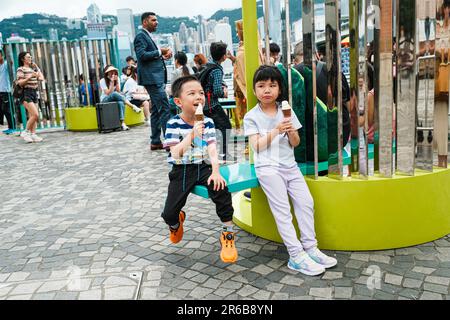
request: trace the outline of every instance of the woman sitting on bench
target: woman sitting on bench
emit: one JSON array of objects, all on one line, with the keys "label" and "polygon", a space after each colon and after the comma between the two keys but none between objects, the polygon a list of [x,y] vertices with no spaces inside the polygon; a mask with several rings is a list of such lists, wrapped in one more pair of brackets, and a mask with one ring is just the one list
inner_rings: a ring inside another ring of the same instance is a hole
[{"label": "woman sitting on bench", "polygon": [[100,81],[100,86],[102,90],[100,99],[102,103],[113,102],[117,102],[119,106],[120,115],[120,119],[122,127],[122,130],[129,130],[128,126],[124,123],[125,113],[125,104],[131,107],[137,113],[141,112],[140,108],[133,104],[127,99],[123,95],[120,90],[120,84],[118,75],[118,71],[115,67],[111,65],[107,65],[104,69],[104,77]]}]

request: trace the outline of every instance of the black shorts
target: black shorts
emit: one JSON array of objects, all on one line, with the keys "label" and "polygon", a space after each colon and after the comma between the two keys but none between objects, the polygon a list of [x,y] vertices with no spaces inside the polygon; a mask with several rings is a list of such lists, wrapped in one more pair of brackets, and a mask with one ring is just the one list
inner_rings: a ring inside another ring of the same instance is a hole
[{"label": "black shorts", "polygon": [[142,105],[144,102],[144,100],[139,100],[133,99],[131,100],[130,101],[130,102],[138,107],[142,107]]},{"label": "black shorts", "polygon": [[37,102],[38,104],[37,89],[25,88],[24,89],[23,94],[21,98],[20,99],[20,103],[26,102],[28,103],[32,102],[36,104]]}]

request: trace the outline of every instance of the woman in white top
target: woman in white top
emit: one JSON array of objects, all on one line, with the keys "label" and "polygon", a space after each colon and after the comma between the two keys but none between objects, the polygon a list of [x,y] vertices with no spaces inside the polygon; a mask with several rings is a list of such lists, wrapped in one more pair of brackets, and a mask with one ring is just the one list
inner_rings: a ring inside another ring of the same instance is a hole
[{"label": "woman in white top", "polygon": [[176,53],[174,57],[175,61],[175,65],[176,69],[174,70],[172,74],[171,83],[172,83],[177,79],[180,77],[194,74],[194,73],[193,69],[189,66],[187,66],[187,61],[188,61],[187,57],[185,53],[181,51],[180,51]]},{"label": "woman in white top", "polygon": [[128,71],[126,73],[130,75],[125,83],[123,88],[123,92],[128,100],[133,104],[144,109],[145,122],[148,124],[148,122],[150,111],[150,97],[145,88],[145,87],[138,85],[137,80],[137,68],[133,65],[128,67]]},{"label": "woman in white top", "polygon": [[120,85],[119,80],[118,71],[115,67],[111,65],[107,65],[104,69],[104,77],[100,81],[100,86],[102,91],[100,99],[102,103],[111,102],[118,102],[120,114],[120,119],[122,126],[122,130],[129,130],[124,121],[125,109],[125,104],[131,107],[137,113],[141,112],[141,109],[136,106],[123,96],[120,90]]}]

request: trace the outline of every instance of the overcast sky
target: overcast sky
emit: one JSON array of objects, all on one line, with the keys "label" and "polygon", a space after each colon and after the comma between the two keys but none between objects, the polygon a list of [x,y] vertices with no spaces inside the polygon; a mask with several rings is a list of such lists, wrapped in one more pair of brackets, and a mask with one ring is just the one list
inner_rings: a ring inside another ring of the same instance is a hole
[{"label": "overcast sky", "polygon": [[116,14],[116,10],[122,8],[131,8],[136,15],[145,11],[152,11],[161,16],[187,16],[191,17],[200,14],[208,18],[219,9],[233,9],[241,7],[243,0],[98,0],[94,1],[90,0],[39,0],[33,1],[13,0],[0,0],[0,20],[25,13],[41,13],[43,12],[69,18],[80,18],[86,15],[86,9],[93,3],[97,4],[102,14]]}]

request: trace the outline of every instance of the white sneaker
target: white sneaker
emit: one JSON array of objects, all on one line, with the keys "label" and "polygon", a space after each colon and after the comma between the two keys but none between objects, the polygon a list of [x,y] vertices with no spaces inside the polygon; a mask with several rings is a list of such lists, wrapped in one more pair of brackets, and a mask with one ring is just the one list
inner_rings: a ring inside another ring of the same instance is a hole
[{"label": "white sneaker", "polygon": [[317,263],[313,260],[310,257],[306,252],[302,251],[295,259],[291,258],[290,258],[287,266],[292,270],[301,272],[302,273],[306,275],[313,276],[321,274],[325,272],[325,267]]},{"label": "white sneaker", "polygon": [[27,131],[23,131],[20,135],[24,140],[24,141],[28,143],[32,143],[33,141],[33,140],[30,133]]},{"label": "white sneaker", "polygon": [[310,257],[313,260],[326,268],[330,268],[335,266],[336,264],[337,266],[337,259],[328,256],[323,253],[316,247],[315,248],[308,250],[307,253]]},{"label": "white sneaker", "polygon": [[33,133],[32,132],[31,137],[33,142],[42,142],[44,139],[38,136],[37,134]]},{"label": "white sneaker", "polygon": [[129,128],[124,122],[122,125],[122,130],[124,131],[129,130]]},{"label": "white sneaker", "polygon": [[137,107],[136,105],[132,105],[133,110],[137,113],[140,113],[142,111],[141,108]]}]

